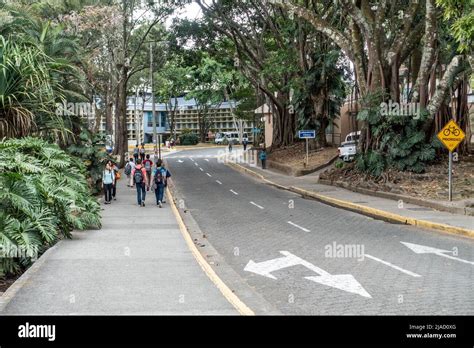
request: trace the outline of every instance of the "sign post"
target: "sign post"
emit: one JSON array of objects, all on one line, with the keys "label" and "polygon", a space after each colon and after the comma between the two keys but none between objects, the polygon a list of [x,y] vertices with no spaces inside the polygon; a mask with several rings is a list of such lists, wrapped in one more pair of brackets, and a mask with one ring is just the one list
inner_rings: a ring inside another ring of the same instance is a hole
[{"label": "sign post", "polygon": [[309,139],[313,139],[316,138],[316,131],[314,130],[300,130],[298,133],[298,137],[301,139],[305,139],[306,141],[306,165],[308,165],[309,159]]},{"label": "sign post", "polygon": [[448,149],[449,153],[449,176],[448,174],[449,185],[448,183],[449,191],[448,195],[449,197],[449,201],[452,201],[453,186],[452,177],[453,156],[453,152],[465,138],[465,134],[455,121],[451,119],[443,128],[437,135],[438,138],[444,146]]}]

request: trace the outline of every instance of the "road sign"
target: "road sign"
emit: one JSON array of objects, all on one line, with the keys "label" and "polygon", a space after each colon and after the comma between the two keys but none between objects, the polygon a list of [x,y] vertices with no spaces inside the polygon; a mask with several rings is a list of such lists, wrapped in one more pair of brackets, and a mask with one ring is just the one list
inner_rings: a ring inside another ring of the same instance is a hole
[{"label": "road sign", "polygon": [[452,201],[452,172],[453,154],[453,150],[457,148],[460,143],[464,140],[465,134],[462,130],[456,123],[454,120],[450,120],[437,135],[438,138],[442,143],[449,151],[449,173],[448,177],[449,185],[449,201]]},{"label": "road sign", "polygon": [[465,139],[465,134],[462,130],[456,123],[453,119],[450,122],[446,124],[444,128],[437,134],[438,139],[442,142],[445,147],[451,152],[458,147],[458,145]]},{"label": "road sign", "polygon": [[253,128],[253,132],[256,133],[260,133],[261,131],[261,129],[259,128]]},{"label": "road sign", "polygon": [[300,130],[298,133],[298,137],[301,139],[312,139],[316,138],[316,131],[314,130]]},{"label": "road sign", "polygon": [[257,263],[251,260],[249,261],[244,270],[250,272],[276,280],[277,278],[271,273],[282,269],[299,265],[303,266],[319,275],[317,276],[303,277],[306,279],[321,284],[359,295],[368,298],[372,297],[353,276],[349,274],[343,274],[339,275],[331,274],[307,261],[287,251],[280,251],[283,257],[269,260]]}]

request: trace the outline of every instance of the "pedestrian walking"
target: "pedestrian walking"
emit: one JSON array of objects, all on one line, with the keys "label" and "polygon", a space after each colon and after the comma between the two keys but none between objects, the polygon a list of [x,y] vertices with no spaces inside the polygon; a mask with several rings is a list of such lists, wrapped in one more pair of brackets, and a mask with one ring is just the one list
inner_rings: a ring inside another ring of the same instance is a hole
[{"label": "pedestrian walking", "polygon": [[158,150],[155,150],[154,152],[154,156],[153,161],[155,164],[156,165],[160,159],[159,157],[159,153]]},{"label": "pedestrian walking", "polygon": [[147,186],[147,176],[146,171],[142,164],[141,159],[139,159],[138,158],[136,167],[133,169],[132,173],[132,177],[136,187],[137,193],[137,202],[139,206],[144,207],[145,207],[146,192],[148,187]]},{"label": "pedestrian walking", "polygon": [[102,185],[104,190],[105,200],[105,204],[110,204],[112,200],[112,193],[113,187],[115,184],[115,177],[112,168],[109,163],[107,163],[103,172],[102,179]]},{"label": "pedestrian walking", "polygon": [[243,148],[244,152],[245,152],[247,148],[248,142],[245,138],[243,141]]},{"label": "pedestrian walking", "polygon": [[114,184],[112,190],[112,197],[114,201],[116,201],[117,189],[117,183],[121,178],[120,172],[118,167],[117,164],[111,161],[109,161],[110,166],[114,174]]},{"label": "pedestrian walking", "polygon": [[162,208],[163,199],[166,180],[166,170],[162,165],[162,161],[160,160],[159,159],[156,165],[156,168],[153,173],[153,186],[155,193],[157,205],[161,208]]},{"label": "pedestrian walking", "polygon": [[266,164],[267,156],[266,151],[267,150],[263,149],[260,151],[260,155],[259,155],[262,167],[262,169],[266,169]]},{"label": "pedestrian walking", "polygon": [[139,149],[140,158],[142,162],[143,163],[145,159],[146,150],[145,149],[144,144],[142,144],[140,150]]},{"label": "pedestrian walking", "polygon": [[165,181],[164,185],[163,196],[162,203],[166,203],[166,190],[168,186],[168,180],[171,176],[171,174],[167,168],[166,168],[164,163],[162,163],[162,168],[164,168],[166,172],[165,177]]},{"label": "pedestrian walking", "polygon": [[232,151],[232,141],[229,141],[228,148],[229,153],[233,152]]},{"label": "pedestrian walking", "polygon": [[143,166],[144,166],[146,171],[148,180],[147,182],[147,186],[150,187],[151,176],[153,167],[153,161],[150,160],[150,155],[148,154],[147,153],[146,158],[143,162]]},{"label": "pedestrian walking", "polygon": [[135,163],[137,163],[138,157],[139,159],[139,154],[140,150],[138,144],[137,144],[133,151],[133,155]]},{"label": "pedestrian walking", "polygon": [[135,167],[135,165],[134,158],[131,157],[125,167],[124,172],[124,173],[127,177],[127,186],[129,187],[133,187],[133,183],[132,172]]}]

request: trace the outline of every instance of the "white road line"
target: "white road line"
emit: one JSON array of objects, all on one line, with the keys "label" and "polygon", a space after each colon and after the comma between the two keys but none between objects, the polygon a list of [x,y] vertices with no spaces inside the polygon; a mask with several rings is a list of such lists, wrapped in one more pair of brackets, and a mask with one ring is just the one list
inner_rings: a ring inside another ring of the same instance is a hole
[{"label": "white road line", "polygon": [[216,184],[217,183],[220,185],[222,185],[222,182],[218,180],[216,180]]},{"label": "white road line", "polygon": [[204,171],[203,168],[199,168],[201,172],[202,171],[203,172]]},{"label": "white road line", "polygon": [[235,195],[240,195],[238,193],[231,189],[230,192],[231,192]]},{"label": "white road line", "polygon": [[263,210],[264,208],[264,207],[257,204],[252,201],[249,203],[257,207],[258,207],[258,208]]},{"label": "white road line", "polygon": [[209,162],[209,159],[205,159],[206,162]]},{"label": "white road line", "polygon": [[397,266],[392,264],[388,262],[375,257],[367,254],[364,254],[364,257],[371,259],[386,265],[395,269],[401,272],[411,276],[414,277],[421,277],[421,275],[419,275],[413,272],[409,271]]},{"label": "white road line", "polygon": [[290,221],[288,221],[288,225],[289,224],[302,230],[306,232],[310,232],[310,230],[300,226]]},{"label": "white road line", "polygon": [[195,166],[199,166],[199,164],[197,163],[195,163]]},{"label": "white road line", "polygon": [[212,177],[212,175],[208,173],[206,173],[207,176]]},{"label": "white road line", "polygon": [[195,160],[191,157],[188,158],[193,162],[195,162]]}]

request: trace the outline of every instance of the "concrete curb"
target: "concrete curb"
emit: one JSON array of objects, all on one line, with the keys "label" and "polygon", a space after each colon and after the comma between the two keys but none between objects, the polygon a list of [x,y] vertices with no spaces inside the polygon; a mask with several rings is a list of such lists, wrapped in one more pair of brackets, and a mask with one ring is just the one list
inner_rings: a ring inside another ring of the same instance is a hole
[{"label": "concrete curb", "polygon": [[17,279],[0,297],[0,313],[2,313],[6,307],[20,290],[28,283],[30,279],[40,268],[44,263],[49,256],[49,254],[63,241],[60,241],[48,249]]},{"label": "concrete curb", "polygon": [[[227,264],[223,256],[215,249],[207,238],[202,236],[205,234],[200,228],[190,213],[184,214],[181,210],[176,207],[176,202],[182,199],[182,195],[178,191],[175,185],[171,182],[167,189],[168,201],[172,203],[172,208],[179,223],[182,234],[198,263],[210,279],[221,292],[224,296],[237,310],[242,315],[282,315],[282,313],[275,308],[251,288],[231,266]],[[207,244],[206,246],[200,249],[196,247],[195,243]],[[215,268],[208,263],[212,260],[214,265],[218,264],[220,267]],[[210,255],[211,259],[208,259]]]},{"label": "concrete curb", "polygon": [[323,169],[331,165],[338,159],[338,154],[326,162],[322,164],[315,167],[295,170],[291,167],[287,165],[270,160],[267,160],[267,166],[276,170],[286,175],[298,177],[314,173]]},{"label": "concrete curb", "polygon": [[426,207],[434,209],[439,211],[443,211],[455,214],[465,215],[470,216],[474,216],[474,209],[466,207],[465,208],[452,206],[452,207],[441,204],[434,201],[430,201],[409,196],[398,194],[382,191],[375,191],[363,188],[353,187],[349,185],[345,185],[338,181],[334,181],[322,179],[319,179],[318,183],[342,188],[358,193],[383,198],[395,200],[402,200],[409,203]]},{"label": "concrete curb", "polygon": [[287,187],[275,183],[265,178],[264,176],[238,164],[234,163],[227,163],[232,167],[240,171],[254,176],[259,178],[265,182],[277,187],[305,196],[313,198],[321,202],[344,209],[348,210],[382,220],[421,227],[432,229],[443,232],[460,235],[471,238],[474,238],[474,230],[467,229],[428,221],[411,218],[377,209],[330,197],[317,193],[305,190],[294,186]]}]

